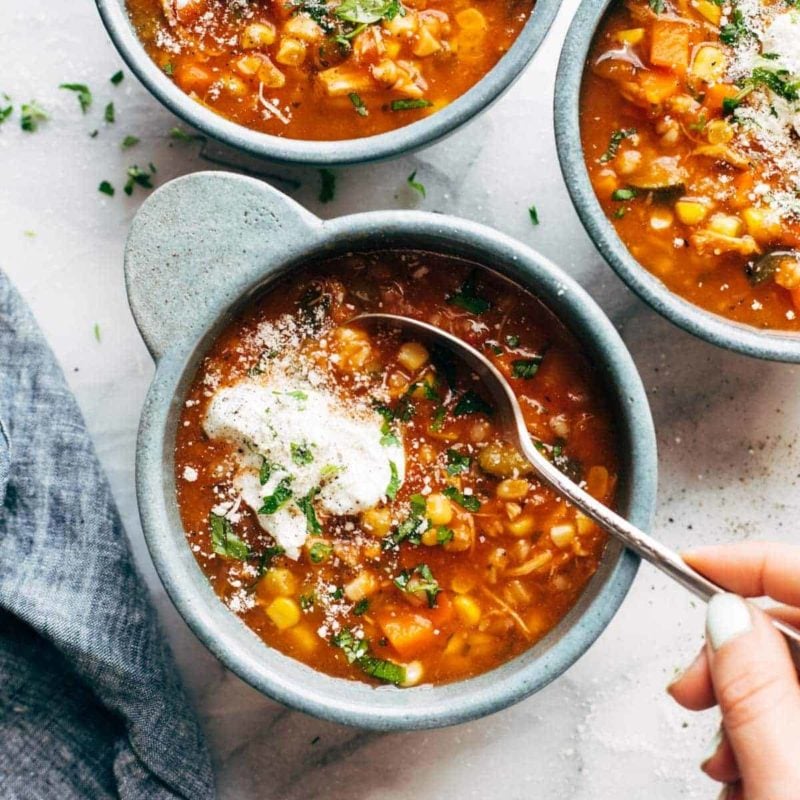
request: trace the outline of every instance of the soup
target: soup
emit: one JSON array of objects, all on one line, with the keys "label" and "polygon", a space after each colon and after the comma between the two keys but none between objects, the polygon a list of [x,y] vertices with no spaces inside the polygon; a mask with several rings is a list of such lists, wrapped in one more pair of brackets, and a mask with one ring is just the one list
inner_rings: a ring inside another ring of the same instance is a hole
[{"label": "soup", "polygon": [[236,316],[208,351],[188,392],[178,425],[175,455],[177,498],[189,545],[220,598],[270,646],[331,676],[408,686],[421,682],[444,683],[485,672],[521,653],[550,631],[575,603],[601,560],[606,537],[590,520],[541,484],[503,433],[478,380],[449,355],[402,336],[397,329],[359,325],[357,314],[377,310],[423,319],[453,333],[486,353],[506,376],[520,400],[529,429],[548,458],[606,504],[613,502],[618,469],[613,423],[600,380],[571,335],[530,293],[481,267],[459,259],[410,250],[344,256],[313,265],[271,289]]},{"label": "soup", "polygon": [[763,329],[800,330],[800,262],[792,257],[761,259],[764,254],[800,247],[800,50],[800,14],[785,3],[760,0],[674,0],[630,0],[614,3],[600,28],[590,54],[581,99],[581,133],[590,177],[601,205],[633,256],[677,294],[716,314]]},{"label": "soup", "polygon": [[533,0],[359,0],[248,0],[128,0],[129,14],[141,40],[153,60],[184,92],[220,115],[249,128],[294,139],[333,140],[357,138],[390,131],[430,115],[456,99],[483,77],[511,46],[531,13]]}]

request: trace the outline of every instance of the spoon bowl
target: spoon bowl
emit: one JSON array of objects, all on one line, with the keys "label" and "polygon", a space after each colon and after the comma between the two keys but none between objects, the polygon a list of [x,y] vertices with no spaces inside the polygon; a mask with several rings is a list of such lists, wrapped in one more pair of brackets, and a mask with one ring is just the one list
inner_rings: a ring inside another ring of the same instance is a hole
[{"label": "spoon bowl", "polygon": [[[581,486],[574,482],[549,461],[537,447],[529,432],[517,398],[503,375],[486,356],[459,338],[435,326],[411,318],[389,314],[361,314],[353,320],[362,324],[379,324],[411,332],[417,338],[452,352],[477,375],[492,398],[497,419],[542,480],[627,547],[705,601],[725,590],[693,569],[675,552],[597,500]],[[800,631],[778,620],[774,620],[775,627],[783,633],[790,646],[795,663],[800,667]]]}]

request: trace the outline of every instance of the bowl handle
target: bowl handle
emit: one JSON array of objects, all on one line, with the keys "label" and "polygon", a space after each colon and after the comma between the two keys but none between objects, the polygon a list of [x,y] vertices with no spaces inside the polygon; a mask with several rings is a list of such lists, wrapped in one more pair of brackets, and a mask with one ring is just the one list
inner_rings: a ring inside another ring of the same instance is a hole
[{"label": "bowl handle", "polygon": [[308,249],[321,234],[322,221],[280,192],[263,182],[246,176],[222,172],[201,172],[173,180],[154,192],[140,208],[132,223],[125,250],[125,277],[129,303],[138,328],[152,356],[157,361],[175,341],[200,330],[261,276],[270,262],[279,259],[284,262]]}]

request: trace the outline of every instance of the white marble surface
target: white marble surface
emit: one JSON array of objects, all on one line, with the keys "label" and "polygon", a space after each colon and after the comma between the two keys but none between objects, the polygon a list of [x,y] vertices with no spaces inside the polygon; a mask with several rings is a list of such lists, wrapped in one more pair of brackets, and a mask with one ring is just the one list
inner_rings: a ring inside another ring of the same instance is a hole
[{"label": "white marble surface", "polygon": [[[210,742],[221,798],[420,800],[448,797],[514,800],[525,798],[588,800],[646,797],[650,800],[715,797],[715,788],[696,767],[716,720],[713,712],[697,716],[678,709],[663,692],[676,667],[687,662],[701,642],[702,614],[690,597],[644,566],[624,607],[595,646],[564,677],[533,698],[486,720],[446,730],[398,735],[376,735],[322,723],[268,701],[228,672],[201,646],[174,611],[153,571],[139,525],[134,496],[134,448],[138,415],[153,369],[126,305],[120,260],[127,228],[143,192],[128,200],[120,191],[128,164],[155,162],[159,181],[206,167],[194,145],[170,145],[165,135],[175,122],[128,74],[118,89],[107,80],[121,65],[90,2],[0,0],[0,87],[18,102],[36,98],[53,117],[35,135],[20,132],[18,114],[0,128],[0,261],[34,309],[74,388],[110,478],[141,568],[151,588],[166,631]],[[321,208],[316,200],[318,175],[312,170],[273,170],[303,181],[294,197],[324,216],[383,207],[414,207],[445,211],[489,223],[541,250],[582,281],[618,323],[644,377],[659,434],[661,482],[657,532],[672,545],[756,537],[796,538],[799,498],[800,369],[761,363],[715,349],[673,328],[632,297],[596,254],[573,212],[556,163],[551,110],[553,77],[560,43],[577,2],[567,0],[548,39],[522,80],[486,115],[437,147],[385,165],[340,170],[337,200]],[[86,81],[95,91],[95,106],[82,118],[75,97],[56,88],[62,81]],[[404,182],[413,169],[429,189],[426,201],[412,195]],[[113,98],[118,121],[111,127],[101,122],[103,105]],[[122,153],[118,142],[128,133],[142,137],[137,148]],[[110,200],[96,191],[103,178],[116,184],[118,195]],[[526,213],[531,202],[537,204],[542,224],[533,229]]]}]

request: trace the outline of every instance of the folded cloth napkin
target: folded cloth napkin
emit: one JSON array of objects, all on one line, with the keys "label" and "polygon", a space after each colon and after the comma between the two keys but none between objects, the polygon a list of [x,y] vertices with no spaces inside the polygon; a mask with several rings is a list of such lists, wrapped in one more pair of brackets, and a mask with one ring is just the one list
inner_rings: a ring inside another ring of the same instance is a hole
[{"label": "folded cloth napkin", "polygon": [[141,578],[135,570],[129,545],[82,419],[59,368],[28,310],[6,277],[0,271],[0,797],[7,800],[185,798],[201,800],[215,796],[209,758]]}]

